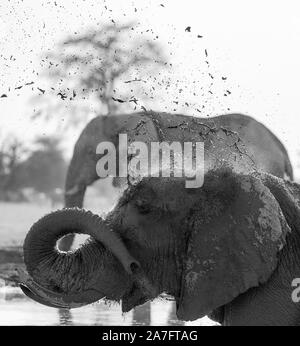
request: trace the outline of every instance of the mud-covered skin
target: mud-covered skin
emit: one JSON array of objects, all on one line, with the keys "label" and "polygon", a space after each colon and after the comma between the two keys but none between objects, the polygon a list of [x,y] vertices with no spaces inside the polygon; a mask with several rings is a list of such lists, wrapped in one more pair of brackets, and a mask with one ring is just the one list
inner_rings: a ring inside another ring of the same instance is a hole
[{"label": "mud-covered skin", "polygon": [[[238,171],[247,173],[255,169],[272,174],[281,178],[286,177],[293,180],[293,172],[288,155],[284,147],[277,137],[263,125],[252,118],[241,114],[228,114],[210,118],[199,118],[178,114],[151,112],[138,113],[103,116],[96,117],[85,127],[76,143],[66,178],[65,189],[65,207],[83,207],[84,198],[87,187],[99,179],[95,169],[99,157],[96,153],[96,148],[99,143],[106,141],[112,142],[118,148],[119,133],[124,133],[128,134],[128,142],[141,141],[148,145],[154,141],[165,141],[169,142],[176,141],[203,141],[205,148],[205,170],[215,168],[216,161],[229,162]],[[60,245],[61,249],[67,251],[72,246],[73,236],[63,238]],[[127,178],[114,178],[115,186],[126,185]]]},{"label": "mud-covered skin", "polygon": [[[181,298],[182,302],[178,318],[186,316],[187,310],[190,319],[195,319],[210,313],[213,307],[225,305],[233,299],[237,292],[245,292],[251,287],[256,286],[267,281],[270,275],[277,266],[277,254],[284,244],[284,240],[289,229],[277,202],[268,189],[257,179],[251,176],[220,176],[210,184],[210,176],[206,181],[207,185],[203,187],[203,199],[198,201],[187,250],[187,259],[183,279],[185,283]],[[197,306],[194,302],[199,295],[203,298],[202,304]],[[235,290],[231,289],[234,281]]]},{"label": "mud-covered skin", "polygon": [[[103,223],[100,218],[97,223],[103,225],[118,236],[127,255],[119,257],[117,247],[108,251],[103,242],[110,248],[110,242],[104,239],[110,233],[102,230],[101,237],[96,230],[91,231],[102,243],[93,242],[66,256],[47,246],[48,240],[42,246],[38,234],[44,235],[49,240],[51,231],[44,228],[42,222],[38,223],[42,230],[35,230],[35,237],[28,235],[26,263],[30,273],[34,275],[35,282],[53,291],[55,295],[46,292],[46,302],[49,306],[53,300],[69,305],[68,286],[75,303],[89,303],[97,297],[88,293],[92,291],[102,293],[98,296],[122,302],[123,311],[127,311],[163,293],[167,293],[176,299],[177,315],[181,320],[193,320],[209,314],[225,325],[298,325],[300,315],[299,304],[292,303],[291,296],[292,291],[291,280],[300,274],[300,213],[298,204],[300,188],[297,184],[288,182],[269,174],[254,172],[250,174],[235,173],[230,167],[224,166],[207,172],[203,187],[196,189],[186,189],[184,178],[146,178],[127,189],[116,206]],[[126,258],[133,258],[135,265],[130,267],[131,275],[127,271]],[[33,284],[31,297],[43,295]],[[60,234],[68,232],[67,216]],[[53,271],[53,258],[62,264]],[[61,210],[61,217],[69,210]],[[29,268],[42,268],[39,272]]]}]

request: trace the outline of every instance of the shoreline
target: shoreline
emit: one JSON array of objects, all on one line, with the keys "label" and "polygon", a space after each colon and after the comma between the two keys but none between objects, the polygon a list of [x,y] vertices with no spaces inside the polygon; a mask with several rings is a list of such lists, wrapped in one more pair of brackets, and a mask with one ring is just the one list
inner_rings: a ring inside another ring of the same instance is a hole
[{"label": "shoreline", "polygon": [[17,269],[25,269],[25,265],[23,259],[23,251],[22,247],[18,246],[9,246],[7,247],[0,248],[0,286],[9,286],[13,287],[18,286],[19,279],[19,275]]}]

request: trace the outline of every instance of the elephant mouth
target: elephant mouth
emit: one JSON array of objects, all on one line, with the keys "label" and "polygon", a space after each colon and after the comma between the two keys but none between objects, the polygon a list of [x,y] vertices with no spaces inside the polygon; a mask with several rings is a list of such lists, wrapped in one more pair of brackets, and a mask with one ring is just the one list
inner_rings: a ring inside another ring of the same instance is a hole
[{"label": "elephant mouth", "polygon": [[139,305],[141,305],[150,300],[152,300],[158,296],[158,292],[156,288],[150,281],[143,271],[140,266],[133,265],[135,266],[131,267],[133,280],[131,287],[125,294],[122,299],[122,309],[123,313],[127,312]]},{"label": "elephant mouth", "polygon": [[143,304],[149,300],[149,299],[153,299],[153,297],[151,297],[146,294],[138,287],[134,284],[133,285],[130,291],[125,294],[122,299],[122,312],[124,313],[128,312],[135,307]]}]

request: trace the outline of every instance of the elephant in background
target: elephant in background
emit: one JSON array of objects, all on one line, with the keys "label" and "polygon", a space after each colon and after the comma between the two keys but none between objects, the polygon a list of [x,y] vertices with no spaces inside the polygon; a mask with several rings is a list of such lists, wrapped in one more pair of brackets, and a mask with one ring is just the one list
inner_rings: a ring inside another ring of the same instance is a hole
[{"label": "elephant in background", "polygon": [[[149,145],[153,141],[165,141],[169,142],[176,141],[203,141],[205,145],[205,161],[208,169],[214,167],[216,159],[230,161],[236,169],[248,172],[253,170],[253,166],[262,171],[267,172],[279,177],[287,177],[292,180],[293,176],[292,167],[287,153],[284,147],[277,137],[263,125],[252,118],[241,114],[231,114],[223,115],[212,118],[198,118],[177,114],[147,112],[139,113],[103,116],[96,117],[85,127],[76,143],[66,178],[65,189],[65,207],[82,207],[86,188],[99,178],[96,172],[96,165],[99,157],[96,153],[96,147],[101,142],[108,141],[113,143],[118,149],[118,133],[127,133],[129,142],[142,141]],[[62,250],[68,251],[73,241],[73,236],[68,236],[63,238],[59,245]],[[116,178],[114,182],[117,186],[120,180]]]},{"label": "elephant in background", "polygon": [[[206,171],[203,187],[195,189],[186,189],[183,178],[160,178],[146,177],[136,184],[128,187],[112,212],[104,220],[88,211],[76,208],[68,208],[48,214],[33,225],[24,242],[24,258],[28,273],[21,286],[26,295],[45,305],[64,308],[75,308],[104,298],[122,303],[123,313],[164,293],[174,297],[176,301],[177,315],[180,320],[193,320],[209,315],[223,325],[300,325],[300,305],[292,301],[292,281],[300,275],[300,186],[267,173],[256,171],[248,173],[236,171],[221,161],[219,166]],[[70,232],[89,234],[92,238],[73,253],[60,252],[56,246],[57,240]]]}]

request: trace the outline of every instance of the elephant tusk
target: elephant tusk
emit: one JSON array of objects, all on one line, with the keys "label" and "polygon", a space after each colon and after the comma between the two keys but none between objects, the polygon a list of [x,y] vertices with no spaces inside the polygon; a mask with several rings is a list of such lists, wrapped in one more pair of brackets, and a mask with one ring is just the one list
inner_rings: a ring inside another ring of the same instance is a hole
[{"label": "elephant tusk", "polygon": [[69,195],[67,196],[77,194],[80,190],[79,186],[78,184],[74,186],[70,189],[65,192],[65,195]]},{"label": "elephant tusk", "polygon": [[46,298],[41,296],[34,291],[30,288],[23,284],[19,284],[20,287],[24,294],[33,300],[39,303],[50,307],[57,308],[71,308],[68,305],[57,302],[58,301],[53,302]]},{"label": "elephant tusk", "polygon": [[68,297],[68,295],[61,294],[53,292],[41,286],[33,280],[27,272],[23,270],[18,270],[19,276],[19,285],[24,294],[30,298],[42,304],[50,307],[59,308],[65,308],[69,309],[72,308],[76,308],[84,306],[91,302],[76,302],[72,296]]},{"label": "elephant tusk", "polygon": [[[17,269],[19,276],[19,285],[21,289],[26,295],[34,300],[38,301],[38,302],[51,307],[62,308],[69,308],[71,304],[67,304],[63,301],[62,297],[54,293],[49,290],[42,287],[33,280],[27,272],[21,269]],[[78,306],[82,306],[79,303]],[[76,307],[75,305],[71,307]]]}]

